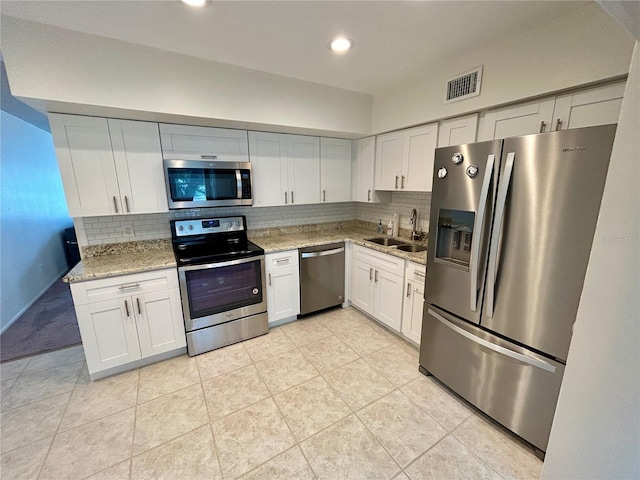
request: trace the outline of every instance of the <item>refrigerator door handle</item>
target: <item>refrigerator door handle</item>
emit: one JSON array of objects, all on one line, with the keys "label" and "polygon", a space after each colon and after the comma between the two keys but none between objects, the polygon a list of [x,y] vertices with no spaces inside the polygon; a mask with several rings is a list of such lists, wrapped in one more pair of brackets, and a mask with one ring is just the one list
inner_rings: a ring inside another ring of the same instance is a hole
[{"label": "refrigerator door handle", "polygon": [[468,339],[488,349],[534,367],[542,369],[551,373],[556,373],[556,367],[548,363],[538,359],[530,357],[493,343],[479,337],[449,322],[443,317],[431,309],[428,309],[428,313],[438,320],[445,326]]},{"label": "refrigerator door handle", "polygon": [[515,152],[510,152],[507,156],[504,174],[504,179],[502,180],[498,190],[496,206],[496,212],[491,237],[491,243],[489,255],[487,293],[487,317],[492,318],[494,313],[495,299],[495,286],[497,277],[498,263],[498,249],[504,216],[507,197],[513,170],[515,158]]},{"label": "refrigerator door handle", "polygon": [[477,311],[478,277],[480,248],[483,237],[483,229],[485,221],[486,207],[495,161],[495,154],[488,155],[487,165],[482,183],[479,202],[478,213],[476,216],[473,228],[474,236],[472,243],[470,255],[470,275],[471,279],[470,292],[470,307],[471,311]]}]

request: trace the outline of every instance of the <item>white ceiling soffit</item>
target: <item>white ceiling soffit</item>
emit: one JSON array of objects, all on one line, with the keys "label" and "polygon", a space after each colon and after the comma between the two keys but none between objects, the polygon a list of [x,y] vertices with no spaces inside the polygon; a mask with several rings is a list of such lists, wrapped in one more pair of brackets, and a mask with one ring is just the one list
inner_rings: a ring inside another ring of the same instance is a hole
[{"label": "white ceiling soffit", "polygon": [[[176,0],[158,1],[61,1],[3,0],[0,5],[2,13],[28,20],[192,56],[369,94],[376,94],[397,83],[427,73],[439,60],[498,41],[553,18],[568,14],[593,2],[573,1],[214,1],[204,9],[188,8]],[[331,39],[340,33],[354,40],[356,46],[347,54],[337,55],[328,50]]]}]

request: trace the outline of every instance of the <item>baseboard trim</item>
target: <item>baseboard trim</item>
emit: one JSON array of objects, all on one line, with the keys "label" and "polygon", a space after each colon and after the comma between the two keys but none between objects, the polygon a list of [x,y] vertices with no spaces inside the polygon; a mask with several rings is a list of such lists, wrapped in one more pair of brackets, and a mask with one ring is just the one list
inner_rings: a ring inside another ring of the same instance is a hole
[{"label": "baseboard trim", "polygon": [[66,267],[27,304],[3,327],[0,330],[0,335],[3,333],[12,325],[47,291],[54,283],[62,278],[68,271],[68,267]]}]

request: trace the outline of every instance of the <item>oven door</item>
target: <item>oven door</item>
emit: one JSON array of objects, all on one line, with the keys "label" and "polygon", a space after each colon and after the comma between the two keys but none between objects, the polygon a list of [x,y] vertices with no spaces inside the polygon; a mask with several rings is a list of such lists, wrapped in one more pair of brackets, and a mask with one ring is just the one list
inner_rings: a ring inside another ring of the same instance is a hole
[{"label": "oven door", "polygon": [[178,271],[186,331],[191,331],[228,322],[251,315],[266,312],[265,271],[264,255],[224,262],[193,266],[179,267]]}]

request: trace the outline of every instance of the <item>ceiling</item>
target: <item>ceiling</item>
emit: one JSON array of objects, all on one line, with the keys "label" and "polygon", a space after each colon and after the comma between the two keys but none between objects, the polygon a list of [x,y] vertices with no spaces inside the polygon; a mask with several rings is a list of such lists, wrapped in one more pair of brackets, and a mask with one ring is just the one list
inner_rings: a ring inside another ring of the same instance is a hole
[{"label": "ceiling", "polygon": [[[551,19],[574,12],[592,2],[581,1],[215,1],[203,9],[192,9],[175,0],[95,1],[56,1],[3,0],[0,5],[1,13],[37,22],[192,56],[369,94],[376,94],[402,81],[424,75],[442,59],[493,43]],[[337,55],[328,50],[331,39],[340,33],[354,40],[355,46],[348,54]]]}]

